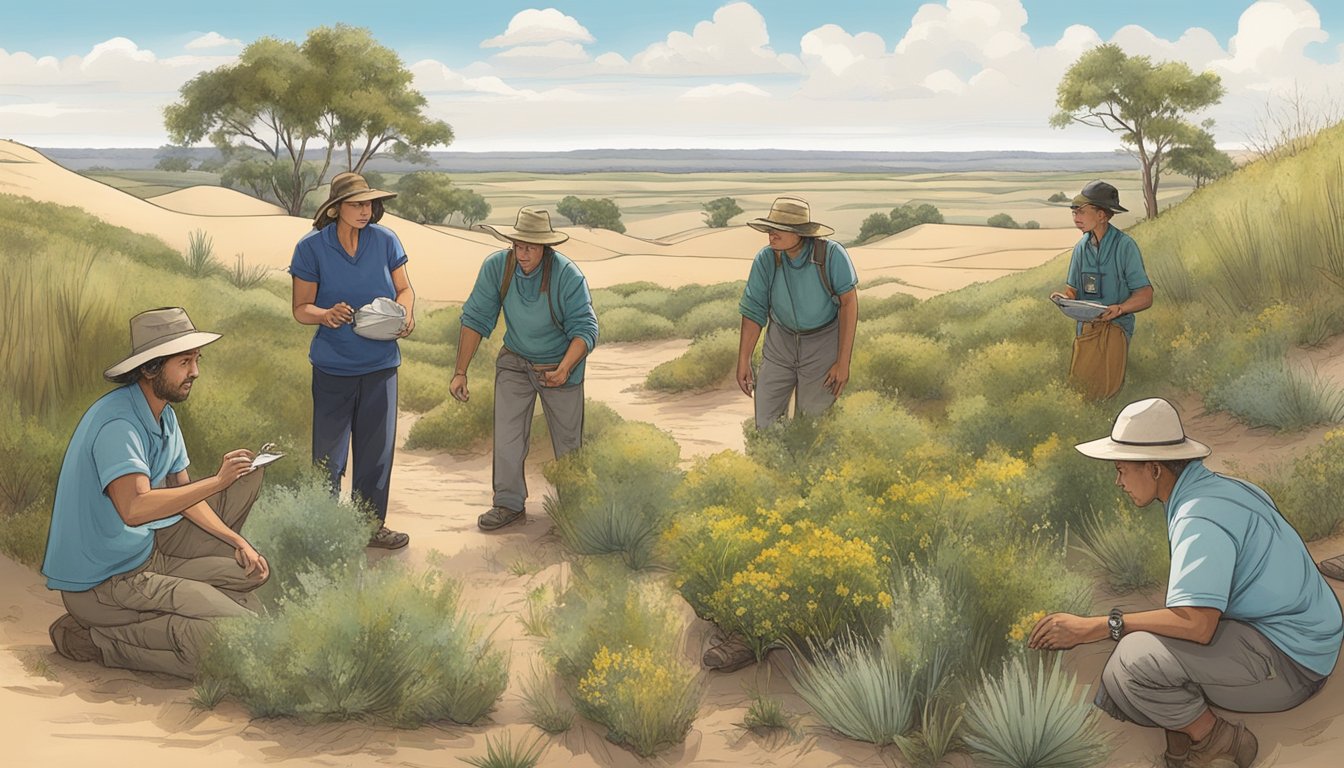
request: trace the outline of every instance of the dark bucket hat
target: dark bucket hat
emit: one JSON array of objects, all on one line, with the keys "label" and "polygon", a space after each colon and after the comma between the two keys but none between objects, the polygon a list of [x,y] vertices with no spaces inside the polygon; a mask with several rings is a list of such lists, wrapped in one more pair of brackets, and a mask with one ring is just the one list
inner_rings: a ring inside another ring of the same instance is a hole
[{"label": "dark bucket hat", "polygon": [[1118,190],[1112,185],[1100,180],[1095,180],[1084,186],[1080,194],[1074,197],[1071,202],[1071,206],[1078,206],[1090,204],[1112,212],[1129,212],[1119,204]]}]

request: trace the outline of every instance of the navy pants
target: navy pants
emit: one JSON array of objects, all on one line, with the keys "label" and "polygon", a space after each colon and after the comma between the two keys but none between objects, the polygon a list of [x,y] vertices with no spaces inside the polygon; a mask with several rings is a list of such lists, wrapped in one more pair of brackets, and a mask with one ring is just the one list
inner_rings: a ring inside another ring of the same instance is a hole
[{"label": "navy pants", "polygon": [[352,492],[369,507],[381,522],[386,519],[396,431],[397,371],[396,367],[357,376],[337,376],[313,368],[312,391],[314,408],[312,449],[314,463],[324,463],[329,472],[333,494],[339,494],[341,479],[345,472],[349,455],[353,452]]}]

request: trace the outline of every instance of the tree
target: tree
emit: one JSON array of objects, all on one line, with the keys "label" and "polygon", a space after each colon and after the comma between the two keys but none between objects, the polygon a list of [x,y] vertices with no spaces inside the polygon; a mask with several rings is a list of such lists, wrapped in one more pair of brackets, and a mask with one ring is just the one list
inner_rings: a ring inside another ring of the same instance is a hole
[{"label": "tree", "polygon": [[421,224],[441,224],[456,210],[454,196],[455,191],[447,174],[429,171],[419,171],[402,176],[397,185],[397,197],[386,202],[388,209],[400,216]]},{"label": "tree", "polygon": [[1157,192],[1167,153],[1172,147],[1188,141],[1197,129],[1184,116],[1218,103],[1225,91],[1218,76],[1210,71],[1195,75],[1186,64],[1179,62],[1154,63],[1146,56],[1127,56],[1116,44],[1105,44],[1086,52],[1071,66],[1058,86],[1056,104],[1059,110],[1049,122],[1058,129],[1074,123],[1103,128],[1120,135],[1121,141],[1132,148],[1141,164],[1146,216],[1152,218],[1158,217]]},{"label": "tree", "polygon": [[[343,170],[362,171],[366,162],[381,152],[416,162],[426,161],[425,147],[450,144],[454,135],[446,123],[423,116],[424,96],[410,88],[411,76],[394,52],[377,43],[366,29],[340,25],[312,29],[303,45],[264,36],[246,47],[236,63],[205,72],[190,80],[180,90],[181,100],[165,108],[165,127],[176,144],[193,144],[207,138],[228,156],[245,147],[257,148],[285,167],[287,174],[271,173],[271,193],[292,215],[301,213],[306,195],[318,187],[330,169],[336,150],[344,149]],[[308,172],[308,163],[318,160],[316,175]]]},{"label": "tree", "polygon": [[1071,199],[1068,195],[1061,191],[1053,194],[1046,201],[1052,203],[1066,202]]},{"label": "tree", "polygon": [[707,225],[711,228],[721,228],[727,226],[728,221],[744,211],[732,197],[720,197],[702,205]]},{"label": "tree", "polygon": [[920,204],[906,203],[892,209],[889,214],[881,213],[873,213],[863,221],[856,242],[862,243],[877,237],[893,235],[926,223],[944,223],[944,218],[939,209],[931,204]]},{"label": "tree", "polygon": [[600,199],[594,198],[581,199],[572,195],[564,197],[557,206],[557,212],[572,222],[576,226],[585,226],[591,228],[604,228],[623,234],[626,230],[621,221],[619,207],[610,199],[604,198]]},{"label": "tree", "polygon": [[1196,188],[1202,187],[1206,183],[1231,173],[1235,167],[1231,158],[1228,154],[1217,149],[1211,132],[1212,120],[1206,120],[1203,124],[1203,129],[1195,132],[1186,145],[1173,148],[1170,153],[1169,166],[1172,171],[1187,176],[1194,181]]},{"label": "tree", "polygon": [[164,156],[156,164],[156,169],[165,171],[176,172],[185,172],[191,170],[192,166],[192,162],[190,158],[182,156]]},{"label": "tree", "polygon": [[1022,228],[1008,213],[999,213],[992,216],[987,219],[987,224],[992,227],[1015,229]]},{"label": "tree", "polygon": [[453,203],[454,209],[461,217],[465,226],[470,227],[488,217],[492,208],[481,195],[471,190],[456,187],[453,191]]}]

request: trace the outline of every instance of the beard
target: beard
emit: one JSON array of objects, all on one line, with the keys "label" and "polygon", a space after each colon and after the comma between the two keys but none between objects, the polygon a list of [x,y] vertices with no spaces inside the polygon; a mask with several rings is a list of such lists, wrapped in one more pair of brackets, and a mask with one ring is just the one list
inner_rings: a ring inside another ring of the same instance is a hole
[{"label": "beard", "polygon": [[191,390],[185,386],[190,380],[185,381],[175,389],[170,387],[164,380],[163,375],[153,377],[150,381],[152,390],[155,396],[169,403],[180,403],[188,399]]}]

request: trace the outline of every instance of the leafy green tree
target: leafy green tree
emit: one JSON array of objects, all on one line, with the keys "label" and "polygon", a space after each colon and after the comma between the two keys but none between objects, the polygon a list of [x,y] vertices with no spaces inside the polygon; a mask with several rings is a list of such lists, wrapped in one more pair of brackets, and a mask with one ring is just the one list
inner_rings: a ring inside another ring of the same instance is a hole
[{"label": "leafy green tree", "polygon": [[1235,166],[1230,156],[1216,148],[1214,139],[1210,131],[1213,121],[1205,120],[1201,129],[1195,131],[1184,145],[1173,148],[1170,153],[1169,167],[1173,171],[1191,178],[1197,189],[1209,181],[1215,180],[1232,172]]},{"label": "leafy green tree", "polygon": [[944,218],[939,209],[931,204],[919,204],[906,203],[892,209],[889,214],[873,213],[862,222],[856,242],[862,243],[877,237],[893,235],[926,223],[944,224]]},{"label": "leafy green tree", "polygon": [[1071,199],[1068,195],[1061,191],[1053,194],[1046,201],[1052,203],[1066,202]]},{"label": "leafy green tree", "polygon": [[453,209],[460,215],[465,226],[470,227],[488,217],[492,208],[481,195],[471,190],[456,187],[453,191]]},{"label": "leafy green tree", "polygon": [[1041,226],[1039,222],[1035,220],[1027,220],[1023,226],[1024,229],[1040,229]]},{"label": "leafy green tree", "polygon": [[1007,213],[998,213],[988,218],[987,224],[992,227],[1017,229],[1022,227]]},{"label": "leafy green tree", "polygon": [[387,201],[388,209],[400,216],[421,224],[441,224],[456,210],[454,196],[455,191],[447,174],[433,171],[419,171],[402,176],[397,185],[397,197]]},{"label": "leafy green tree", "polygon": [[607,229],[623,234],[627,230],[621,221],[619,208],[611,199],[605,198],[600,199],[594,198],[581,199],[572,195],[564,197],[557,206],[557,212],[572,222],[576,226]]},{"label": "leafy green tree", "polygon": [[1061,128],[1074,123],[1103,128],[1119,135],[1124,144],[1132,147],[1141,164],[1146,217],[1158,217],[1157,193],[1167,154],[1173,147],[1190,141],[1197,128],[1184,117],[1218,103],[1225,91],[1217,74],[1208,71],[1196,76],[1183,62],[1164,62],[1156,65],[1146,56],[1127,56],[1116,44],[1106,44],[1092,49],[1080,57],[1065,74],[1057,89],[1057,113],[1049,120],[1052,126]]},{"label": "leafy green tree", "polygon": [[744,211],[732,197],[720,197],[702,205],[707,225],[711,228],[721,228],[727,226],[727,222]]},{"label": "leafy green tree", "polygon": [[856,242],[863,243],[878,237],[884,237],[890,234],[892,225],[888,213],[876,212],[865,218],[861,225]]},{"label": "leafy green tree", "polygon": [[[292,214],[300,214],[306,197],[323,182],[339,149],[342,169],[361,172],[367,160],[384,152],[405,160],[423,162],[426,147],[449,144],[454,136],[448,124],[424,116],[425,97],[410,87],[411,75],[394,52],[377,43],[366,29],[340,25],[312,29],[302,46],[266,36],[247,46],[236,63],[199,74],[180,89],[181,100],[165,108],[165,124],[173,143],[188,145],[207,138],[228,155],[243,147],[257,148],[288,168],[285,174],[271,173],[271,195]],[[316,158],[319,162],[315,176],[306,169]]]},{"label": "leafy green tree", "polygon": [[159,159],[155,166],[157,170],[173,172],[185,172],[191,170],[192,166],[192,162],[190,158],[182,156],[166,156]]}]

